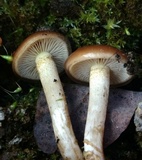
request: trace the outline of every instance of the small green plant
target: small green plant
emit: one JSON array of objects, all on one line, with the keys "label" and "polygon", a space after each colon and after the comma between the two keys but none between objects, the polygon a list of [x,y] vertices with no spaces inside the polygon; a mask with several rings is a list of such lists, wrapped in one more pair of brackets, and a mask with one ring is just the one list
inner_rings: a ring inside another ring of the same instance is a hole
[{"label": "small green plant", "polygon": [[17,87],[14,91],[10,91],[1,86],[0,87],[1,89],[14,99],[15,99],[13,95],[12,97],[12,94],[17,94],[22,91],[22,89],[20,85],[16,82],[15,82],[17,86]]}]

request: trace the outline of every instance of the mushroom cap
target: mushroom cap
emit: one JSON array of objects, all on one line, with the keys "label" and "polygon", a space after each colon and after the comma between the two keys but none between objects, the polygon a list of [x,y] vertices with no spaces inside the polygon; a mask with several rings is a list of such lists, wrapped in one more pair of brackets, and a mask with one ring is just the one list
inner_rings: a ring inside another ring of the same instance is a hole
[{"label": "mushroom cap", "polygon": [[0,36],[0,46],[2,46],[2,38]]},{"label": "mushroom cap", "polygon": [[31,35],[24,40],[14,53],[13,56],[13,60],[12,67],[14,72],[19,76],[26,79],[33,80],[39,80],[39,75],[36,66],[36,56],[43,52],[46,52],[51,54],[51,56],[56,64],[57,68],[59,73],[63,71],[64,69],[64,63],[68,56],[71,51],[71,48],[68,40],[62,35],[58,33],[49,31],[40,31]]},{"label": "mushroom cap", "polygon": [[89,81],[90,71],[92,66],[101,66],[101,67],[105,66],[109,67],[110,71],[110,85],[121,85],[126,83],[132,79],[133,75],[129,75],[127,72],[127,68],[125,67],[128,60],[125,54],[119,50],[111,46],[105,45],[89,45],[91,46],[86,46],[79,48],[71,54],[68,58],[65,63],[65,69],[68,76],[74,81],[82,83],[88,83]]}]

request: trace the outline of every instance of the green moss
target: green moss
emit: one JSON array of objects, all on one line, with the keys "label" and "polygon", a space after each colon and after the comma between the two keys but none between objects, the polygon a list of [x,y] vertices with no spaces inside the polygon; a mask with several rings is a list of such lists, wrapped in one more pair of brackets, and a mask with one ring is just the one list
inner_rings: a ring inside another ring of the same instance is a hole
[{"label": "green moss", "polygon": [[[11,43],[11,44],[14,48],[18,46],[21,41],[27,36],[33,32],[34,32],[39,22],[39,20],[43,20],[41,18],[42,12],[43,5],[45,8],[46,3],[48,3],[48,1],[42,1],[44,0],[38,1],[39,2],[32,0],[34,1],[29,0],[31,1],[26,0],[22,2],[22,1],[17,0],[13,1],[9,1],[3,0],[4,1],[0,2],[0,23],[2,24],[1,27],[1,33],[4,40],[5,41]],[[7,34],[4,34],[5,33]]]},{"label": "green moss", "polygon": [[[83,45],[99,43],[104,44],[109,44],[119,48],[127,48],[131,50],[137,46],[131,39],[135,36],[138,42],[140,36],[142,32],[141,26],[142,16],[141,18],[142,6],[140,0],[130,1],[121,0],[117,1],[115,0],[107,1],[109,0],[102,1],[98,0],[86,1],[81,1],[73,0],[65,1],[67,0],[61,1],[58,0],[50,1],[41,0],[37,2],[33,0],[27,1],[17,1],[5,1],[1,2],[0,15],[2,26],[1,31],[8,33],[4,37],[14,43],[13,45],[17,47],[18,44],[28,35],[36,30],[40,26],[44,26],[50,29],[54,29],[65,34],[75,42],[75,47],[81,46]],[[137,18],[134,17],[137,15]]]}]

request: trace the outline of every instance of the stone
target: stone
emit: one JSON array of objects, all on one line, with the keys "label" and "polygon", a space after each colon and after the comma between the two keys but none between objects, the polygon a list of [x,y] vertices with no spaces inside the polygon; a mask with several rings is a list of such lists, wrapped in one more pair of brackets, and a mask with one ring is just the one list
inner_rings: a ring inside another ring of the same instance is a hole
[{"label": "stone", "polygon": [[139,102],[136,109],[134,116],[134,122],[136,129],[137,132],[142,132],[142,102]]},{"label": "stone", "polygon": [[[107,113],[105,128],[104,141],[104,147],[106,147],[115,141],[127,127],[129,124],[133,116],[138,103],[142,101],[142,92],[131,91],[122,89],[115,88],[117,89],[110,89],[110,90]],[[89,90],[88,86],[85,86],[73,84],[64,84],[64,89],[68,105],[70,115],[74,131],[80,147],[83,147],[83,139],[86,119],[88,102]],[[50,115],[46,101],[43,90],[42,92],[41,90],[37,104],[36,109],[35,121],[34,130],[34,134],[38,147],[45,153],[49,154],[53,153],[57,150],[57,146],[52,126]]]}]

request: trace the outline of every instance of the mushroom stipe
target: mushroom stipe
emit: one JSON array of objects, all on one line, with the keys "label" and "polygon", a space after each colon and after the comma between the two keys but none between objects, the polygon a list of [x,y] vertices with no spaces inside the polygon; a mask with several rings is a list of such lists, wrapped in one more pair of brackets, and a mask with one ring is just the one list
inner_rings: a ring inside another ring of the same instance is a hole
[{"label": "mushroom stipe", "polygon": [[65,97],[62,85],[59,76],[58,72],[62,72],[64,68],[64,63],[68,56],[71,51],[70,45],[68,41],[64,36],[60,34],[55,32],[45,31],[40,31],[42,32],[37,32],[31,35],[25,39],[15,52],[13,56],[13,62],[12,64],[13,70],[16,74],[25,79],[32,80],[40,80],[46,97],[47,103],[48,103],[52,121],[54,132],[58,142],[58,147],[63,158],[73,160],[82,160],[83,158],[81,150],[78,145],[76,138],[73,131],[68,111],[67,103]]},{"label": "mushroom stipe", "polygon": [[128,60],[126,55],[121,51],[111,46],[103,45],[92,45],[90,46],[86,46],[79,48],[71,54],[68,58],[65,63],[65,69],[67,74],[70,78],[76,82],[81,83],[89,83],[89,97],[87,117],[84,138],[84,156],[86,160],[90,160],[95,159],[104,160],[103,145],[103,138],[105,126],[105,121],[106,117],[108,100],[109,94],[109,89],[110,85],[123,85],[128,82],[132,79],[133,75],[129,75],[124,65]]}]

